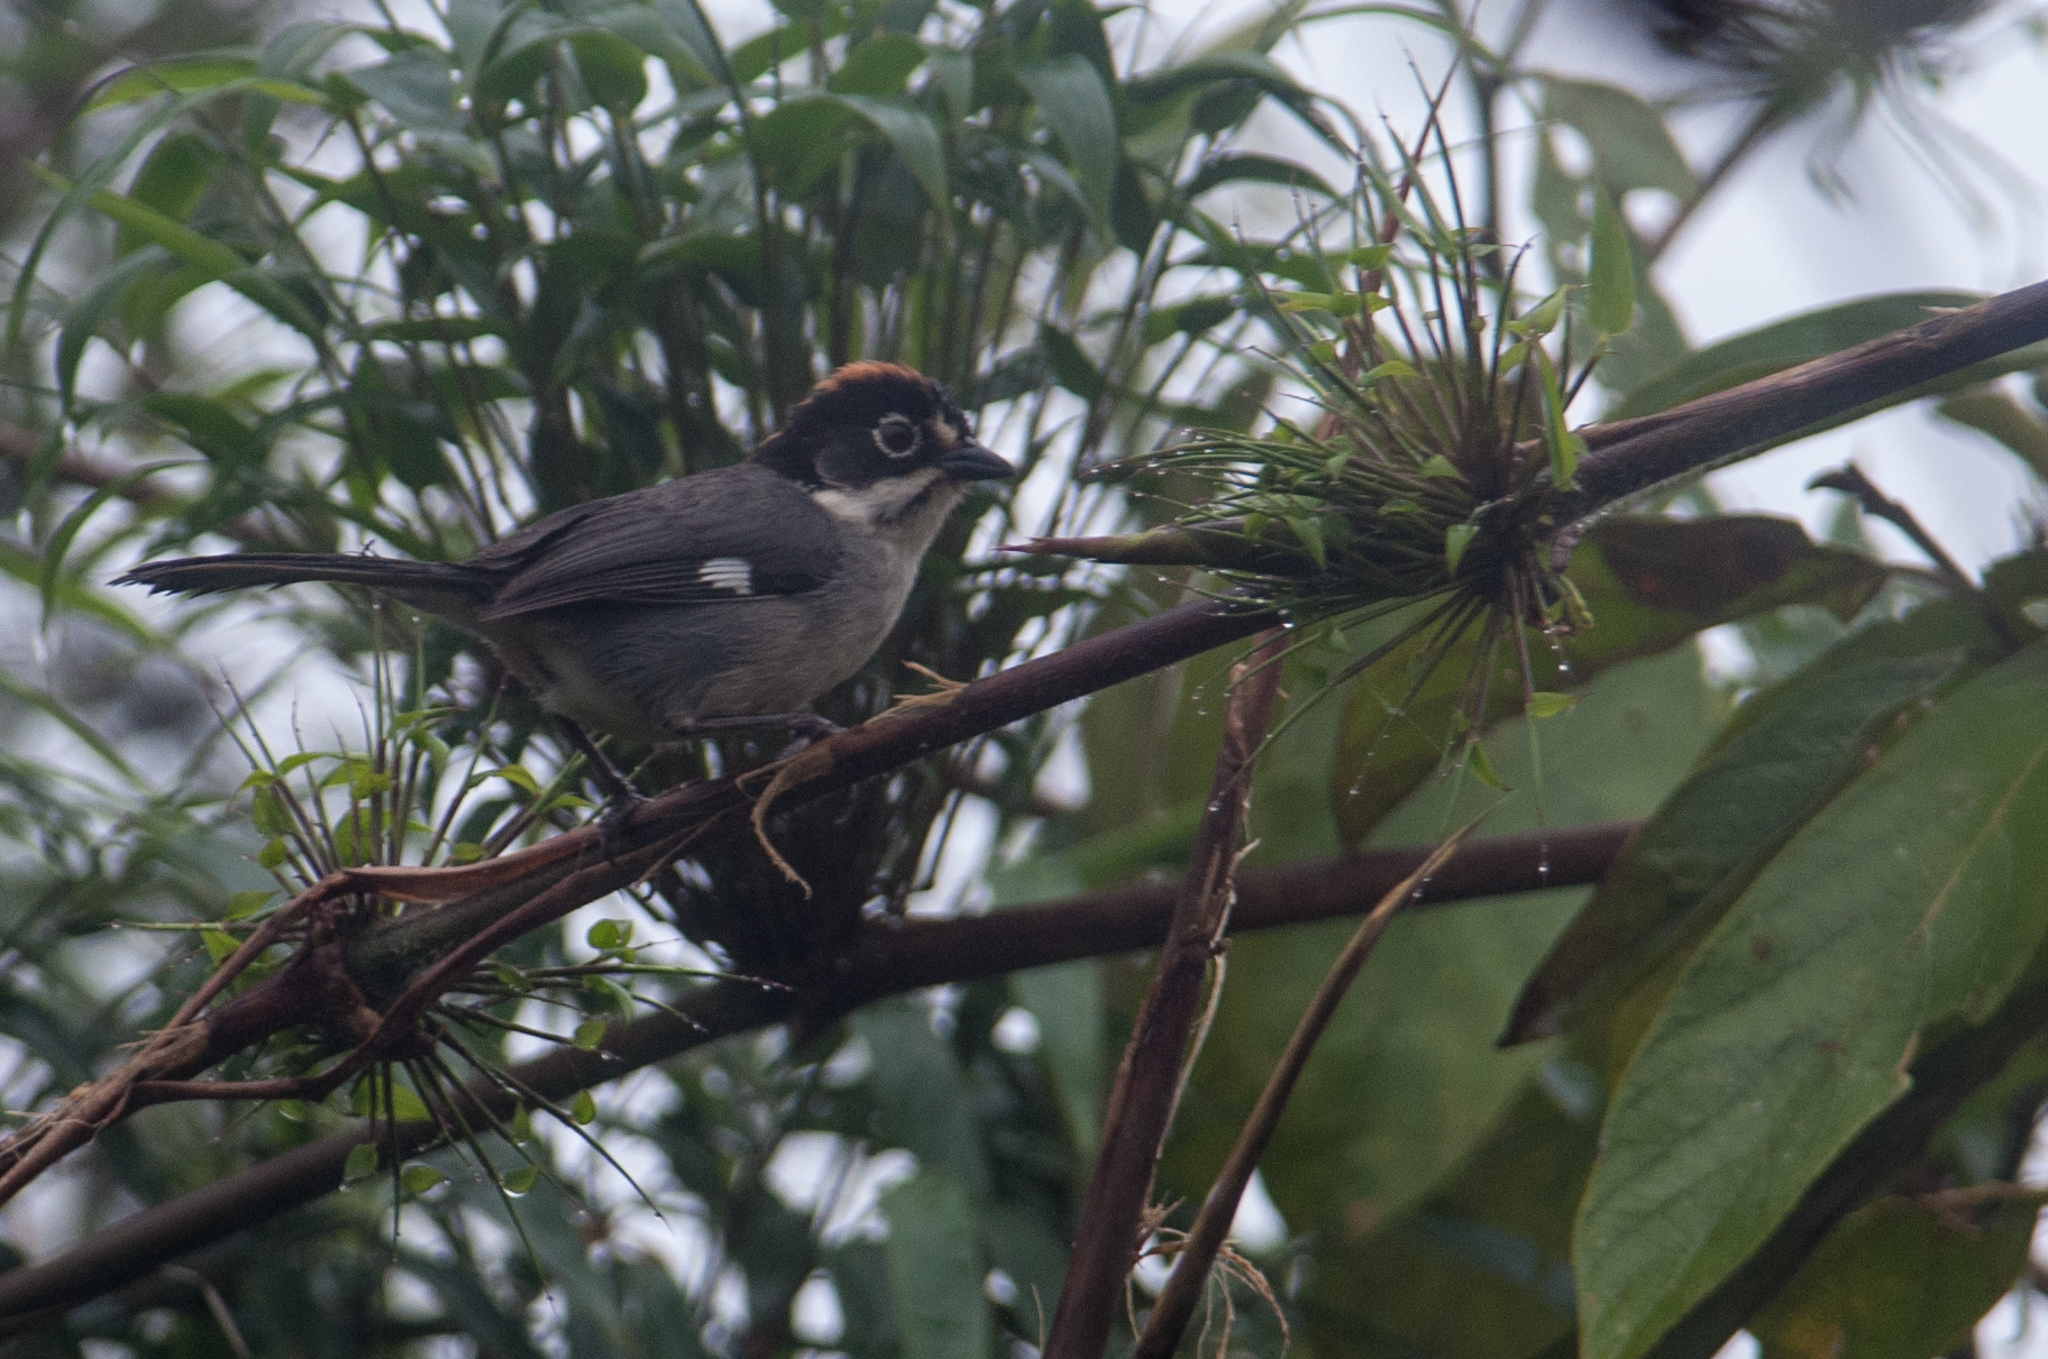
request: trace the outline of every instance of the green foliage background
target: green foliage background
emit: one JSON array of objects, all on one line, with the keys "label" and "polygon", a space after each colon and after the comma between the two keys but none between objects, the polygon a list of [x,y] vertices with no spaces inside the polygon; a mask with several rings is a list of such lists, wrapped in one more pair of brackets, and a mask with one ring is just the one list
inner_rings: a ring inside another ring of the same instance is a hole
[{"label": "green foliage background", "polygon": [[[890,643],[821,709],[844,723],[882,711],[914,662],[962,679],[1151,611],[1190,582],[996,554],[1019,537],[1142,528],[1200,489],[1167,475],[1124,485],[1077,475],[1191,426],[1242,434],[1303,390],[1304,330],[1361,309],[1340,257],[1375,227],[1329,165],[1399,166],[1401,149],[1273,62],[1275,43],[1337,14],[1295,5],[1201,47],[1133,61],[1145,15],[1077,1],[789,0],[758,31],[724,32],[691,0],[453,2],[431,22],[278,21],[173,8],[103,47],[58,8],[29,15],[14,72],[48,116],[33,175],[15,175],[0,445],[19,528],[0,539],[17,659],[0,671],[0,1018],[9,1109],[43,1108],[164,1017],[279,894],[332,863],[465,860],[581,819],[571,758],[462,634],[329,592],[160,608],[103,584],[137,556],[249,546],[460,557],[536,513],[735,460],[835,363],[889,357],[941,377],[1025,473],[1016,497],[954,524]],[[1850,515],[1825,545],[1787,521],[1725,514],[1693,490],[1688,516],[1603,521],[1568,571],[1598,626],[1544,647],[1471,709],[1471,639],[1425,674],[1396,617],[1304,635],[1287,664],[1292,718],[1260,762],[1254,863],[1432,840],[1487,807],[1487,833],[1652,818],[1602,886],[1473,903],[1401,918],[1318,1051],[1263,1166],[1286,1236],[1251,1253],[1278,1311],[1239,1284],[1205,1351],[1353,1356],[1688,1353],[1705,1299],[1772,1247],[1771,1230],[1958,1036],[2040,992],[2047,804],[2038,547],[1961,583],[1877,563]],[[447,1151],[220,1244],[193,1261],[250,1352],[269,1354],[847,1355],[939,1359],[1028,1352],[1050,1315],[1143,961],[1110,957],[873,1005],[824,1031],[731,1039],[637,1076],[528,1129],[489,1177]],[[803,901],[749,843],[704,850],[674,878],[517,944],[504,960],[555,989],[485,997],[479,1008],[569,1040],[687,993],[703,969],[774,979],[963,868],[998,910],[1179,867],[1209,783],[1226,661],[1207,657],[795,814],[777,837],[820,892]],[[1688,166],[1657,107],[1630,91],[1525,69],[1516,45],[1454,41],[1466,14],[1445,6],[1358,6],[1447,56],[1486,128],[1514,106],[1538,113],[1522,293],[1493,276],[1501,318],[1591,274],[1614,337],[1582,409],[1641,415],[1910,323],[1954,293],[1868,298],[1692,350],[1655,287],[1656,242],[1603,206],[1656,190],[1692,209],[1726,168]],[[1750,1323],[1771,1355],[1943,1353],[2019,1275],[2036,1198],[2011,1189],[2048,1074],[2034,1024],[2001,1074],[1888,1171]],[[335,1107],[160,1107],[106,1133],[8,1227],[38,1253],[345,1123]],[[1197,1201],[1346,927],[1331,924],[1241,940],[1159,1176],[1162,1196]],[[1847,89],[1874,100],[1932,61],[1939,23],[1828,47],[1830,5],[1811,3],[1742,54],[1705,50],[1703,82],[1739,74],[1755,145]],[[180,1356],[230,1348],[207,1292],[169,1273],[51,1321],[22,1351]],[[2048,477],[2041,404],[1973,372],[1941,406]],[[1704,679],[1694,638],[1729,624],[1761,659],[1753,693]],[[739,739],[642,767],[649,788],[757,762],[768,752]],[[1470,227],[1497,227],[1503,142],[1469,150]],[[1323,159],[1296,165],[1252,134],[1265,116],[1299,127]],[[207,306],[262,343],[194,345],[191,317]],[[303,1070],[312,1038],[241,1060],[232,1075]],[[1054,756],[1086,765],[1087,805],[1049,800]],[[562,987],[592,957],[647,970]],[[307,749],[233,749],[251,725]],[[499,1057],[534,1047],[502,1023],[487,1039]],[[321,825],[297,835],[282,788]]]}]

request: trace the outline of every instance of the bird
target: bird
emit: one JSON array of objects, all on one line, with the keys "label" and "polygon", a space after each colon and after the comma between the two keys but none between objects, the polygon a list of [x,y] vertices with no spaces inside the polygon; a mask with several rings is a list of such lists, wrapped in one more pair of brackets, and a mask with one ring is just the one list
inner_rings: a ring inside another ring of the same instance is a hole
[{"label": "bird", "polygon": [[541,518],[458,562],[429,562],[360,554],[247,552],[159,561],[136,566],[117,580],[163,593],[202,595],[246,587],[317,581],[374,589],[481,636],[593,762],[593,772],[615,799],[633,794],[589,740],[589,729],[648,745],[740,728],[781,727],[804,737],[837,730],[804,706],[860,669],[894,627],[934,537],[973,483],[1011,478],[1016,468],[976,440],[970,422],[938,382],[903,365],[864,360],[838,367],[792,410],[786,422],[739,463],[573,506]]}]

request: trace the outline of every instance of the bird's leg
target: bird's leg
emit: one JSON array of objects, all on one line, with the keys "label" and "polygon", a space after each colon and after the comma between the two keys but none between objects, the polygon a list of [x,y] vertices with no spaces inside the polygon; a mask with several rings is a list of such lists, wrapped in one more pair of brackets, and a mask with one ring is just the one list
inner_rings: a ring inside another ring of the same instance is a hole
[{"label": "bird's leg", "polygon": [[647,799],[604,754],[580,724],[567,717],[556,716],[554,720],[559,731],[586,760],[591,781],[604,793],[608,806],[599,823],[601,842],[608,858],[613,857],[625,818],[636,807]]}]

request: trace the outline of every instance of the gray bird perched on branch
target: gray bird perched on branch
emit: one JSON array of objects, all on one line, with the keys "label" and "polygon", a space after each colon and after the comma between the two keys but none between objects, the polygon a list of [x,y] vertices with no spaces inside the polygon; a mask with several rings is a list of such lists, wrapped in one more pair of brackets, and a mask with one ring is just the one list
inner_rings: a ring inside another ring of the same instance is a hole
[{"label": "gray bird perched on branch", "polygon": [[859,670],[897,621],[927,549],[971,482],[1014,476],[1012,465],[976,441],[966,418],[936,382],[903,366],[864,361],[842,367],[819,385],[745,462],[568,508],[533,523],[459,563],[434,563],[345,554],[244,553],[151,562],[120,578],[162,592],[202,594],[250,586],[319,581],[370,587],[481,635],[548,710],[577,724],[647,743],[741,727],[779,726],[813,735],[832,727],[802,706]]}]

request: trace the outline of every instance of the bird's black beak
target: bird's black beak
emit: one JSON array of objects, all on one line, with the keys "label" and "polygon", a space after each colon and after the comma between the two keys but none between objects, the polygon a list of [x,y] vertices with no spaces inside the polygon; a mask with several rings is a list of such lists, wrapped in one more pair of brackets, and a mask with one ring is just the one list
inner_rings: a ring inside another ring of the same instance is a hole
[{"label": "bird's black beak", "polygon": [[975,441],[969,440],[957,445],[941,457],[940,466],[947,476],[961,482],[1010,478],[1016,474],[1016,469],[1002,457]]}]

